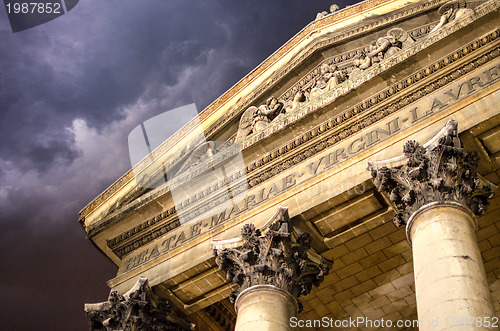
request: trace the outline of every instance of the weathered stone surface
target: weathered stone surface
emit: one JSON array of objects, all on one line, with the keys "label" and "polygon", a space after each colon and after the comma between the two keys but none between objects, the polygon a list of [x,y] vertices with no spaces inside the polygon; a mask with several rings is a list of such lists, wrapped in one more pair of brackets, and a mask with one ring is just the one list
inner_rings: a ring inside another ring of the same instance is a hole
[{"label": "weathered stone surface", "polygon": [[252,224],[245,224],[240,232],[243,240],[243,245],[236,248],[215,248],[216,262],[220,269],[225,271],[228,281],[240,285],[237,289],[231,293],[230,299],[233,303],[242,291],[256,285],[272,285],[289,293],[296,298],[310,293],[313,285],[318,286],[322,281],[324,276],[328,274],[332,262],[324,258],[313,261],[308,251],[311,247],[311,235],[304,233],[294,239],[291,230],[287,209],[280,207],[279,212],[279,219],[272,224],[264,235]]},{"label": "weathered stone surface", "polygon": [[412,140],[408,141],[403,148],[407,161],[403,166],[391,168],[385,166],[377,169],[370,165],[376,186],[379,190],[388,194],[390,199],[395,205],[397,212],[393,222],[398,226],[405,225],[411,215],[421,207],[432,202],[439,202],[452,201],[465,205],[475,214],[479,216],[483,215],[488,204],[488,199],[492,197],[496,189],[495,185],[485,179],[479,177],[477,172],[478,156],[475,152],[465,152],[461,145],[457,132],[457,122],[451,120],[439,134],[434,138],[434,142],[425,147]]},{"label": "weathered stone surface", "polygon": [[113,290],[110,293],[107,301],[94,304],[85,304],[85,311],[90,321],[90,331],[99,330],[109,331],[114,330],[133,331],[155,331],[174,330],[178,331],[187,330],[194,330],[195,325],[187,322],[178,317],[172,310],[168,302],[156,296],[150,287],[146,278],[139,278],[136,284],[124,296]]}]

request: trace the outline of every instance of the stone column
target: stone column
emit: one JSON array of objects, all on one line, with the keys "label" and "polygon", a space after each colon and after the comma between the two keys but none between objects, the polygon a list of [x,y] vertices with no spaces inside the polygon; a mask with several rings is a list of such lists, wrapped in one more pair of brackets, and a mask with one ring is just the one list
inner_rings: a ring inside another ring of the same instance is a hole
[{"label": "stone column", "polygon": [[449,121],[447,125],[429,142],[423,146],[414,141],[407,142],[404,148],[404,163],[396,167],[387,167],[389,161],[375,162],[370,164],[377,188],[388,194],[396,209],[395,222],[397,226],[406,225],[407,238],[412,245],[415,281],[418,317],[421,321],[420,330],[442,330],[454,327],[464,327],[468,330],[485,330],[494,328],[484,327],[485,318],[492,319],[495,315],[490,292],[475,233],[476,227],[476,217],[483,214],[496,186],[477,175],[478,156],[474,154],[464,152],[457,135],[457,122]]},{"label": "stone column", "polygon": [[332,262],[314,253],[311,249],[311,236],[307,233],[297,236],[291,231],[287,209],[280,207],[278,211],[267,223],[263,228],[264,235],[251,224],[244,225],[241,232],[241,237],[223,241],[216,241],[212,243],[216,257],[216,262],[220,269],[225,271],[227,280],[239,285],[229,298],[234,304],[237,312],[236,331],[285,330],[290,330],[290,319],[302,309],[297,297],[310,293],[313,284],[318,286],[330,269]]},{"label": "stone column", "polygon": [[288,330],[291,317],[296,316],[298,309],[297,300],[288,292],[272,285],[256,285],[246,289],[239,294],[235,302],[235,306],[237,313],[237,318],[235,330],[242,331],[271,330]]}]

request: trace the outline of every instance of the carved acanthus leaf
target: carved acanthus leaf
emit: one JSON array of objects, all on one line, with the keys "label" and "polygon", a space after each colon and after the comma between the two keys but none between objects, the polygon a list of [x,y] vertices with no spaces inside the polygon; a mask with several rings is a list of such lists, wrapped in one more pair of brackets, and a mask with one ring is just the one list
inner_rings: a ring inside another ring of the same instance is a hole
[{"label": "carved acanthus leaf", "polygon": [[318,286],[329,271],[332,262],[322,257],[319,262],[311,260],[308,252],[311,247],[311,236],[305,232],[294,239],[291,231],[287,211],[277,221],[272,224],[264,235],[251,224],[244,225],[241,231],[242,245],[237,248],[220,248],[213,250],[216,257],[215,261],[221,270],[225,271],[227,280],[240,286],[230,295],[230,300],[234,303],[237,297],[243,290],[256,285],[273,285],[292,294],[295,298],[310,293],[313,285]]},{"label": "carved acanthus leaf", "polygon": [[93,331],[101,330],[106,331],[116,330],[125,331],[161,331],[172,330],[176,331],[189,330],[194,330],[195,325],[188,322],[182,319],[173,312],[169,303],[155,295],[148,283],[147,278],[141,277],[131,289],[123,295],[114,290],[111,291],[108,297],[108,301],[94,304],[85,304],[85,311],[87,316],[90,320],[90,330]]},{"label": "carved acanthus leaf", "polygon": [[440,202],[451,201],[460,203],[466,206],[475,214],[480,216],[484,213],[488,203],[488,199],[493,196],[496,186],[478,175],[477,171],[478,163],[478,155],[474,152],[465,152],[458,137],[456,121],[449,121],[446,127],[447,131],[436,139],[437,143],[424,147],[415,141],[411,140],[406,143],[403,150],[406,157],[406,164],[394,168],[384,167],[371,169],[376,187],[381,191],[387,193],[396,208],[396,214],[394,221],[397,226],[405,225],[409,217],[422,206],[432,202]]}]

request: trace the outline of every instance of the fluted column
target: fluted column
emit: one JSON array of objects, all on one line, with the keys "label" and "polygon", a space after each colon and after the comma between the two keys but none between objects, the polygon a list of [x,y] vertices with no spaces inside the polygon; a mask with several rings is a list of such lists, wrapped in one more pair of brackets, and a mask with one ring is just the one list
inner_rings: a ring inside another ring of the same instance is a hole
[{"label": "fluted column", "polygon": [[278,330],[290,330],[290,318],[296,315],[301,307],[298,297],[310,293],[313,285],[318,286],[330,269],[332,262],[311,251],[311,236],[306,233],[296,237],[291,231],[287,209],[280,207],[278,211],[267,223],[262,230],[263,234],[251,224],[244,225],[241,232],[241,238],[213,242],[214,252],[216,256],[216,262],[220,269],[226,272],[227,281],[238,284],[237,289],[231,294],[230,299],[234,304],[237,312],[236,331]]},{"label": "fluted column", "polygon": [[494,330],[485,321],[495,316],[492,300],[475,232],[476,228],[476,217],[483,214],[496,186],[477,175],[478,157],[473,153],[467,153],[462,149],[457,132],[457,122],[449,121],[447,125],[428,143],[423,146],[414,141],[407,142],[404,148],[404,163],[396,167],[383,166],[390,162],[375,162],[370,164],[377,188],[388,194],[396,209],[395,224],[399,226],[406,225],[407,237],[412,246],[418,316],[421,323],[420,330],[442,330],[468,326],[467,330]]}]

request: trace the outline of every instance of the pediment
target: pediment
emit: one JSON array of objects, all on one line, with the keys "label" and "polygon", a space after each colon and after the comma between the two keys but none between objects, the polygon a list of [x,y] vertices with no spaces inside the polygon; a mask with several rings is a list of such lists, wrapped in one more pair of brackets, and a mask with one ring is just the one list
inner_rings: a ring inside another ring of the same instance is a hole
[{"label": "pediment", "polygon": [[[433,31],[440,20],[438,9],[444,1],[433,1],[423,3],[417,3],[383,14],[366,14],[352,22],[343,22],[342,18],[348,9],[328,16],[316,21],[297,34],[283,49],[303,34],[302,40],[296,41],[296,47],[285,63],[270,68],[266,80],[231,107],[204,131],[207,140],[237,142],[242,150],[246,161],[254,161],[250,168],[265,161],[254,157],[260,155],[261,146],[278,148],[292,136],[305,132],[303,127],[325,125],[328,118],[340,115],[339,121],[343,123],[351,117],[358,117],[369,109],[373,110],[391,99],[391,94],[397,94],[425,84],[433,73],[412,78],[410,72],[426,66],[426,57],[439,57],[439,44],[448,44],[455,33],[463,34],[462,30],[492,10],[495,4],[490,2],[467,1],[467,10],[464,15],[443,25],[440,29]],[[282,106],[282,111],[257,130],[250,131],[242,138],[236,135],[249,109],[266,108],[271,98],[275,98]],[[167,192],[159,188],[153,192],[138,185],[113,204],[101,217],[108,218],[135,207],[143,201]],[[177,171],[192,166],[192,158],[203,146],[192,146],[191,150],[182,150],[170,165],[170,170]],[[148,179],[163,178],[163,169],[150,169]],[[279,62],[280,49],[269,58]],[[404,81],[393,88],[387,88],[391,82]],[[266,60],[256,71],[268,66]],[[211,110],[209,106],[200,116]],[[283,139],[273,139],[277,135],[281,135]],[[314,113],[314,122],[309,115]],[[365,98],[370,95],[375,97]]]},{"label": "pediment", "polygon": [[[229,186],[245,184],[250,196],[261,202],[252,211],[242,209],[242,204],[227,208],[207,221],[202,217],[183,228],[169,187],[145,188],[136,185],[132,174],[128,173],[82,212],[88,236],[120,266],[119,276],[110,282],[111,286],[122,286],[153,265],[165,265],[175,260],[181,251],[200,251],[192,261],[178,261],[162,278],[153,281],[154,285],[175,274],[203,264],[203,272],[213,273],[208,242],[215,236],[219,239],[232,238],[242,223],[257,219],[268,219],[271,213],[269,205],[285,202],[294,219],[307,218],[316,228],[323,245],[329,245],[346,230],[365,222],[378,222],[381,217],[391,218],[389,207],[374,190],[365,165],[373,153],[386,153],[391,147],[388,138],[399,141],[413,132],[432,116],[438,117],[449,109],[460,109],[462,101],[471,96],[460,89],[472,78],[482,77],[480,92],[484,94],[490,85],[497,83],[498,77],[487,82],[483,71],[498,67],[498,47],[500,38],[498,28],[482,23],[494,21],[500,5],[497,1],[469,1],[463,16],[449,20],[433,31],[443,18],[438,9],[445,1],[409,2],[401,8],[399,1],[368,1],[313,22],[200,114],[200,119],[207,141],[237,145],[244,161],[244,171],[226,174],[205,192],[198,192],[184,202],[188,212],[196,212],[199,206],[210,206],[221,200],[220,192]],[[186,181],[179,180],[179,186],[212,171],[215,166],[226,162],[217,146],[203,143],[181,151],[169,166],[176,173],[186,173]],[[342,171],[355,178],[347,184],[336,182],[330,191],[315,195],[308,190],[329,178],[334,182]],[[434,109],[433,100],[442,98],[447,91],[457,96],[454,101],[428,114],[427,110]],[[198,296],[189,297],[182,287],[177,286],[174,293],[185,303],[196,305]],[[189,126],[176,134],[172,141],[183,147],[183,135],[189,134]],[[143,163],[143,168],[159,178],[163,176],[162,169]],[[361,196],[344,194],[347,189],[361,187],[367,191]],[[157,245],[168,241],[169,248],[160,254]],[[161,145],[153,154],[158,157],[166,152]],[[248,131],[237,136],[245,119]],[[261,127],[254,127],[257,115],[262,117]],[[438,127],[440,119],[432,119],[431,127]],[[298,195],[313,194],[308,200]]]}]

